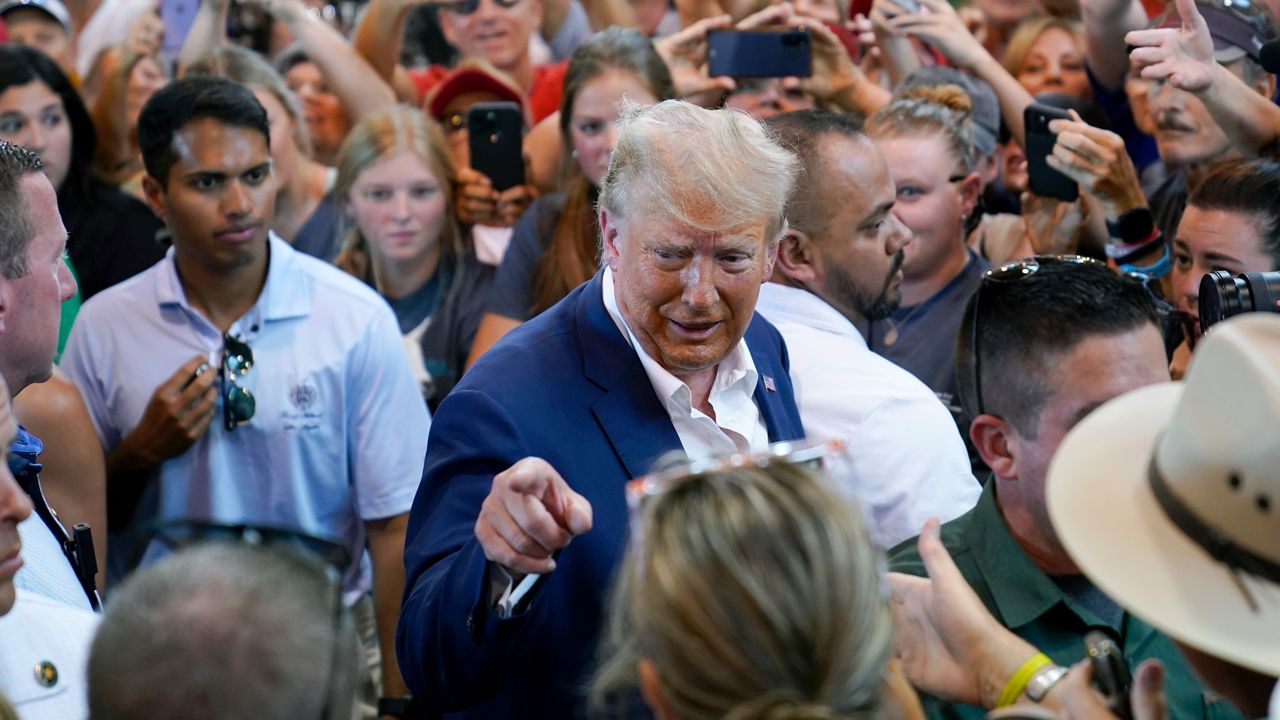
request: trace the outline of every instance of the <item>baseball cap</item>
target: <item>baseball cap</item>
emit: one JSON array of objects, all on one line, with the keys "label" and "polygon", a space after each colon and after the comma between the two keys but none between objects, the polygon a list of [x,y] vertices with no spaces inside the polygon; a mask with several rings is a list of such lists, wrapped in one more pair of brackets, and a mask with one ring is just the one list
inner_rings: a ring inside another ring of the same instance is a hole
[{"label": "baseball cap", "polygon": [[957,68],[939,65],[919,67],[909,74],[900,84],[895,93],[899,94],[916,86],[958,85],[969,96],[972,106],[970,117],[974,127],[974,142],[983,155],[992,155],[997,144],[1001,121],[999,102],[991,86],[985,81]]},{"label": "baseball cap", "polygon": [[[1261,62],[1261,51],[1265,42],[1275,36],[1275,30],[1266,10],[1254,0],[1196,0],[1197,8],[1206,21],[1213,42],[1215,59],[1220,63],[1230,63],[1247,56],[1257,62]],[[1159,28],[1180,27],[1181,19],[1173,9],[1154,20],[1153,27]]]},{"label": "baseball cap", "polygon": [[67,33],[72,33],[72,24],[69,12],[64,4],[59,0],[0,0],[0,17],[15,9],[27,7],[42,11],[57,21]]},{"label": "baseball cap", "polygon": [[450,72],[431,89],[424,102],[424,108],[435,120],[442,120],[445,110],[453,99],[467,92],[488,92],[497,96],[499,100],[513,102],[520,105],[522,111],[526,110],[524,96],[515,85],[500,72],[484,61],[469,59]]}]

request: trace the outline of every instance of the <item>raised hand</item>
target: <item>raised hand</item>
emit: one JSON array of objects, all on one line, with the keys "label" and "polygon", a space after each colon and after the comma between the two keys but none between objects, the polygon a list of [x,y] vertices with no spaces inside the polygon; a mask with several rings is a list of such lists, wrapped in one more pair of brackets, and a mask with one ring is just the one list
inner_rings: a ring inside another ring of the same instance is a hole
[{"label": "raised hand", "polygon": [[1005,684],[1016,669],[1036,652],[1035,648],[1000,625],[990,614],[961,574],[941,542],[939,521],[931,518],[921,533],[918,548],[928,574],[926,579],[891,572],[888,577],[892,592],[891,610],[895,632],[895,653],[907,677],[915,687],[950,701],[991,707]]},{"label": "raised hand", "polygon": [[917,38],[931,45],[957,66],[971,70],[990,55],[971,32],[962,19],[946,0],[918,0],[922,11],[913,13],[901,13],[887,19],[887,25],[893,31]]},{"label": "raised hand", "polygon": [[732,79],[725,77],[710,78],[707,73],[707,31],[730,28],[732,23],[729,15],[721,15],[700,20],[672,35],[655,41],[653,45],[670,70],[677,96],[702,107],[715,107],[736,87]]},{"label": "raised hand", "polygon": [[1147,205],[1136,170],[1120,136],[1112,132],[1091,126],[1083,122],[1075,111],[1071,111],[1073,120],[1053,120],[1048,127],[1057,136],[1053,152],[1047,159],[1048,164],[1074,180],[1091,193],[1099,200],[1108,220],[1113,222],[1126,212]]},{"label": "raised hand", "polygon": [[1177,11],[1181,20],[1181,27],[1138,30],[1126,33],[1125,42],[1135,48],[1130,54],[1131,62],[1145,65],[1141,72],[1143,78],[1167,81],[1177,88],[1189,92],[1198,92],[1208,89],[1214,80],[1216,62],[1213,55],[1213,42],[1206,22],[1196,7],[1195,0],[1176,0]]},{"label": "raised hand", "polygon": [[554,571],[556,565],[552,555],[567,546],[574,537],[590,531],[592,524],[592,508],[586,499],[572,490],[561,476],[549,463],[539,458],[526,457],[494,477],[490,492],[484,501],[475,526],[475,534],[488,560],[502,567],[514,578],[529,574],[542,574]]}]

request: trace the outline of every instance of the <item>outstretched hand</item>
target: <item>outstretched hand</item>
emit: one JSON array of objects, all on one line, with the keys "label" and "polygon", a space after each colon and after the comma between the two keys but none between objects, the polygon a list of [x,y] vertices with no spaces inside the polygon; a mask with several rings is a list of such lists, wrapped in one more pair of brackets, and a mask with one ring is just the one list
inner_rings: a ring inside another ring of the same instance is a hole
[{"label": "outstretched hand", "polygon": [[700,20],[674,34],[655,41],[653,46],[670,70],[677,96],[702,107],[715,107],[722,101],[725,95],[736,88],[733,80],[726,77],[709,77],[707,73],[707,33],[712,30],[731,28],[732,24],[730,16],[722,15]]},{"label": "outstretched hand", "polygon": [[990,55],[966,25],[965,21],[946,0],[918,0],[922,11],[895,15],[885,21],[893,31],[923,40],[947,57],[956,66],[971,70]]},{"label": "outstretched hand", "polygon": [[919,537],[918,547],[928,575],[925,579],[891,572],[888,577],[893,594],[891,607],[896,639],[895,654],[912,684],[919,689],[950,701],[992,707],[1005,683],[1017,668],[1036,652],[1035,648],[1000,625],[988,611],[961,574],[941,542],[939,521],[930,518]]},{"label": "outstretched hand", "polygon": [[554,553],[566,547],[575,536],[588,532],[592,526],[592,508],[585,498],[572,490],[564,479],[549,463],[539,458],[526,457],[494,477],[489,495],[485,499],[475,525],[475,534],[488,560],[502,566],[513,578],[535,573],[549,573],[555,569]]},{"label": "outstretched hand", "polygon": [[1176,88],[1190,92],[1199,92],[1208,89],[1213,81],[1216,62],[1213,55],[1213,42],[1206,22],[1198,10],[1194,0],[1176,0],[1177,11],[1181,20],[1181,27],[1138,30],[1126,33],[1125,42],[1135,48],[1130,54],[1131,61],[1144,66],[1141,72],[1142,77],[1155,80],[1166,80]]}]

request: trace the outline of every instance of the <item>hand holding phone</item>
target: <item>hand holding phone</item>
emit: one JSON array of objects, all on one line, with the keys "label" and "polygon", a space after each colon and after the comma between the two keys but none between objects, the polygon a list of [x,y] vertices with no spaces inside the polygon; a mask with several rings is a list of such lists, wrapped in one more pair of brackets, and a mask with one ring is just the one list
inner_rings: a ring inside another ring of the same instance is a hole
[{"label": "hand holding phone", "polygon": [[518,104],[511,102],[476,103],[467,113],[468,138],[470,157],[470,166],[488,177],[494,189],[501,191],[525,184],[525,168],[522,146],[523,117]]},{"label": "hand holding phone", "polygon": [[1098,630],[1092,630],[1085,635],[1084,642],[1087,656],[1092,666],[1093,683],[1103,697],[1109,709],[1122,720],[1134,720],[1130,700],[1130,691],[1132,684],[1132,678],[1121,649],[1116,641],[1106,633]]},{"label": "hand holding phone", "polygon": [[1056,135],[1050,131],[1048,125],[1054,119],[1072,120],[1070,114],[1065,110],[1033,102],[1024,111],[1027,165],[1031,192],[1039,196],[1058,199],[1067,202],[1075,202],[1079,196],[1078,186],[1074,180],[1048,165],[1047,159],[1056,143]]}]

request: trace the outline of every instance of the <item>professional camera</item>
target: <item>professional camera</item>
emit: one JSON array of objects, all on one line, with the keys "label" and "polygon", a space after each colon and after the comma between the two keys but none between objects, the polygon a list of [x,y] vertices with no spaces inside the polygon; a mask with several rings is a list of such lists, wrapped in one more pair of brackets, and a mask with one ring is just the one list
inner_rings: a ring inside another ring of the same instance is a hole
[{"label": "professional camera", "polygon": [[1204,276],[1201,281],[1199,291],[1199,320],[1202,331],[1207,330],[1212,325],[1227,318],[1247,312],[1280,312],[1280,272],[1255,272],[1243,273],[1233,278],[1228,271],[1215,271]]}]

